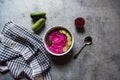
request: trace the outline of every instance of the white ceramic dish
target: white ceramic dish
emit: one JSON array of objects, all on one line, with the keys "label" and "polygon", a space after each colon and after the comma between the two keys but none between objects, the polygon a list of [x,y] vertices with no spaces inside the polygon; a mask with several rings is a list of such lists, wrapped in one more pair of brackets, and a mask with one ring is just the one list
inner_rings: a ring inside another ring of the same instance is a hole
[{"label": "white ceramic dish", "polygon": [[[59,26],[56,26],[51,28],[45,33],[44,37],[43,41],[44,39],[44,44],[47,51],[51,54],[55,56],[62,56],[68,53],[68,51],[69,53],[72,48],[74,43],[74,39],[73,35],[70,31],[70,30],[67,29],[67,28]],[[72,40],[72,41],[71,45],[67,51],[63,53],[59,54],[55,53],[50,51],[47,46],[46,39],[47,35],[53,30],[55,29],[63,29],[67,31],[67,33],[68,31],[71,36]]]}]

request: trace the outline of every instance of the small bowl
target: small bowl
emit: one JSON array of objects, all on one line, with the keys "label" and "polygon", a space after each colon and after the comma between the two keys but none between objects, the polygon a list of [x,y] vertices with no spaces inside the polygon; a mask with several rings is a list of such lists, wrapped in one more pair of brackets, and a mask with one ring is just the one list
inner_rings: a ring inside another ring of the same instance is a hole
[{"label": "small bowl", "polygon": [[[61,26],[56,26],[51,28],[45,33],[44,38],[44,44],[47,51],[51,54],[55,56],[61,56],[66,55],[69,51],[70,53],[71,48],[72,49],[74,42],[74,38],[71,32],[69,32],[71,31],[66,28]],[[71,45],[70,46],[67,51],[66,51],[62,53],[55,53],[49,50],[46,42],[46,38],[48,37],[48,34],[54,30],[57,30],[55,29],[60,29],[65,30],[70,34],[72,41]]]}]

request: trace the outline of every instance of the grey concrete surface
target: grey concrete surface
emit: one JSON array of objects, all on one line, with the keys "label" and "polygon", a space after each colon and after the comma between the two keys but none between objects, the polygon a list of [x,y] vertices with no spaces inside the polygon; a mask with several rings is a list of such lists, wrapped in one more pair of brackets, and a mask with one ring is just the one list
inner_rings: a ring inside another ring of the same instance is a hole
[{"label": "grey concrete surface", "polygon": [[[32,31],[31,29],[32,21],[29,14],[32,12],[43,11],[47,12],[47,16],[46,25],[40,32],[38,36],[43,37],[46,31],[50,28],[58,25],[63,26],[69,29],[73,33],[75,40],[75,42],[72,50],[69,55],[67,55],[64,57],[55,57],[51,56],[51,71],[52,79],[55,80],[120,80],[120,0],[0,0],[0,31],[1,31],[5,23],[9,21],[12,21],[21,26],[23,26]],[[73,60],[72,57],[79,49],[82,46],[84,38],[88,35],[89,35],[93,37],[93,44],[89,46],[85,47],[79,56],[76,60]],[[83,32],[78,32],[75,27],[74,24],[74,19],[78,17],[83,17],[86,21]],[[4,74],[0,73],[0,80],[14,80],[10,74],[8,73]]]}]

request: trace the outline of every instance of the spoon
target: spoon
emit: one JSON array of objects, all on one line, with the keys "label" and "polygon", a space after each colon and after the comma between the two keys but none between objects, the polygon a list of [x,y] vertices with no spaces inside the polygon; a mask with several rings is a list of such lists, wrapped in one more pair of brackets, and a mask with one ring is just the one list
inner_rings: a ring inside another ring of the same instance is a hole
[{"label": "spoon", "polygon": [[91,36],[87,36],[86,38],[85,36],[84,43],[84,44],[80,50],[75,54],[73,58],[76,59],[80,53],[86,45],[91,45],[92,43],[92,37]]}]

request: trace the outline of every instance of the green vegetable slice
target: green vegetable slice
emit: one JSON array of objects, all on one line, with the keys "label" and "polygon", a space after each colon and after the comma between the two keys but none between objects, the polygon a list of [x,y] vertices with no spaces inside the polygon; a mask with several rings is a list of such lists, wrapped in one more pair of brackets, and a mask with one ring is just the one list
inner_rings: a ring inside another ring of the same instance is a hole
[{"label": "green vegetable slice", "polygon": [[66,30],[61,30],[63,34],[67,35],[65,34],[67,33]]},{"label": "green vegetable slice", "polygon": [[59,31],[62,35],[62,30],[60,30]]},{"label": "green vegetable slice", "polygon": [[67,41],[70,41],[71,39],[71,37],[69,33],[67,33],[66,36],[67,37]]},{"label": "green vegetable slice", "polygon": [[63,47],[63,52],[66,52],[69,48],[70,47],[67,46]]},{"label": "green vegetable slice", "polygon": [[67,46],[71,46],[72,42],[73,41],[67,41]]}]

